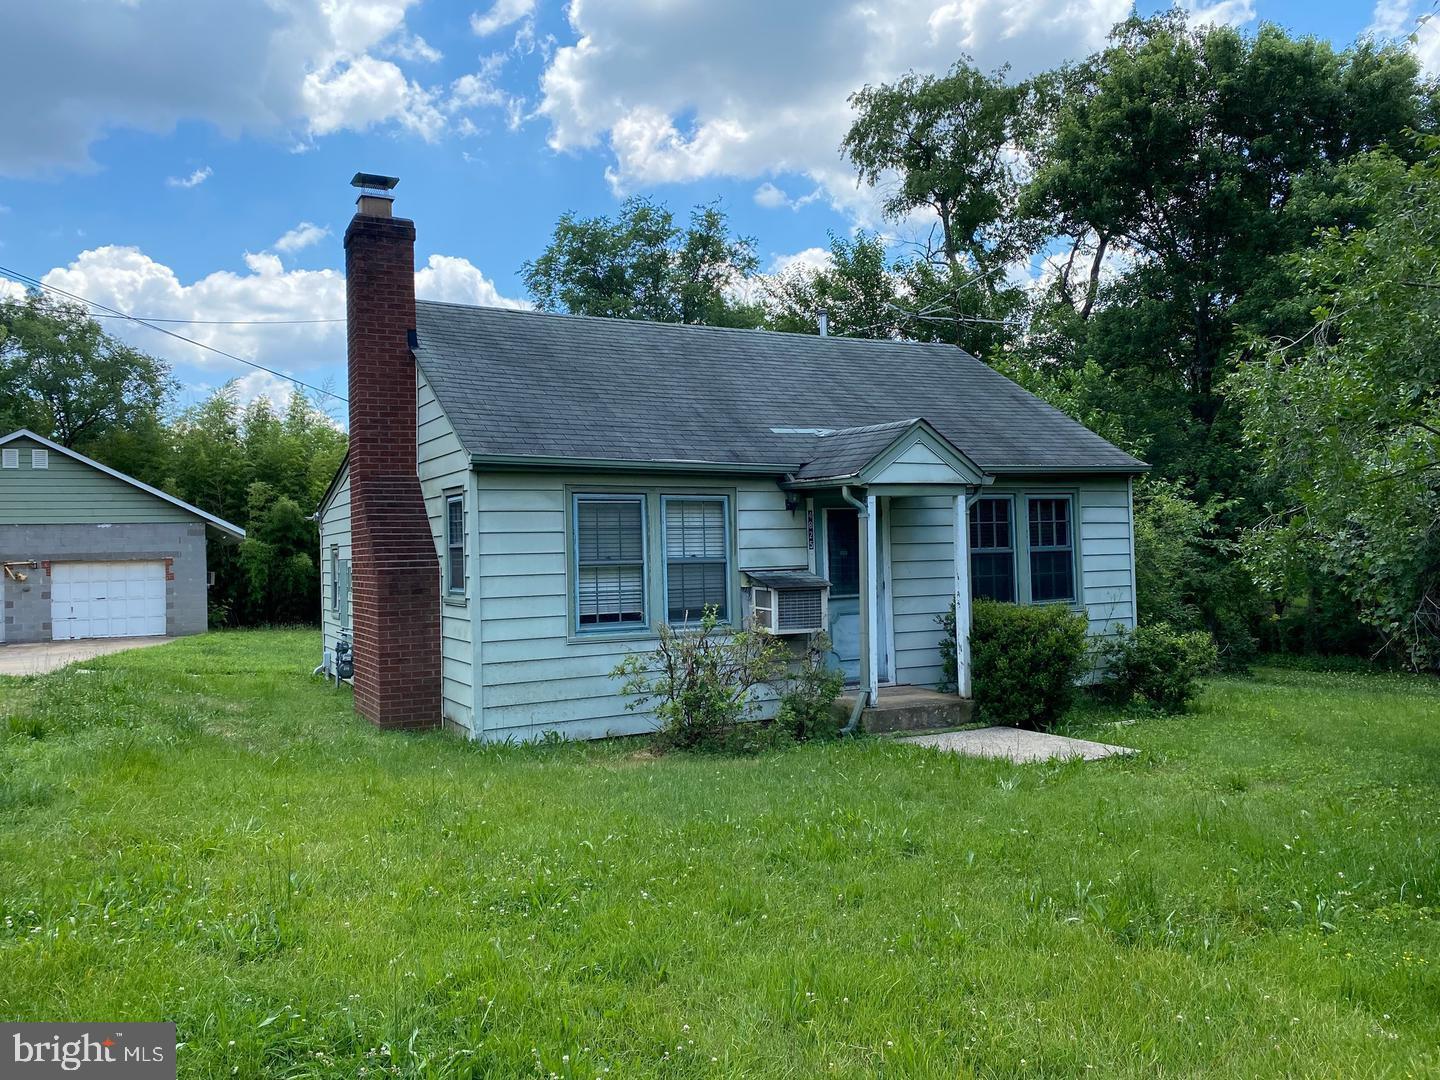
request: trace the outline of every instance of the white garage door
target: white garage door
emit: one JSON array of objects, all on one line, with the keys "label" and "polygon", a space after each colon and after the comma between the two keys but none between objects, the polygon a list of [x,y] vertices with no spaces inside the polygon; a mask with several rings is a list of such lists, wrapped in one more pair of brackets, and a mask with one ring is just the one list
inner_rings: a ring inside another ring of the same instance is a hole
[{"label": "white garage door", "polygon": [[161,561],[116,561],[112,562],[57,562],[52,565],[52,626],[54,640],[109,637],[152,636],[163,635],[166,629],[165,564]]}]

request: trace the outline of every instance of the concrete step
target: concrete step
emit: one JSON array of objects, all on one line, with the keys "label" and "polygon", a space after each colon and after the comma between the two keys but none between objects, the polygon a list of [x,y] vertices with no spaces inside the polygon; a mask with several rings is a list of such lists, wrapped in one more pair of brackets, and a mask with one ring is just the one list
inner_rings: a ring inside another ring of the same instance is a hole
[{"label": "concrete step", "polygon": [[[878,703],[865,709],[861,717],[861,729],[869,733],[927,730],[960,727],[972,722],[973,702],[969,699],[916,686],[881,687]],[[841,696],[837,703],[837,711],[843,710],[844,718],[848,719],[856,699],[854,691]]]}]

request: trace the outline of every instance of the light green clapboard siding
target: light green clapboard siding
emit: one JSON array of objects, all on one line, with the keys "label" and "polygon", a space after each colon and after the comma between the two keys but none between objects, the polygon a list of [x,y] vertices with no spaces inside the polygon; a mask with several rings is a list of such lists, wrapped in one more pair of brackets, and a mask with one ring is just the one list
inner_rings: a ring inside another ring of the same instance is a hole
[{"label": "light green clapboard siding", "polygon": [[[544,473],[479,472],[476,477],[480,583],[479,588],[482,724],[485,739],[534,739],[548,730],[579,738],[651,730],[654,722],[650,714],[628,711],[610,672],[627,652],[654,648],[654,637],[579,641],[571,632],[566,533],[567,491],[626,490],[676,494],[719,491],[733,497],[735,569],[807,567],[805,514],[785,509],[785,496],[773,481],[659,474],[587,476]],[[652,567],[658,569],[658,555],[652,544]]]},{"label": "light green clapboard siding", "polygon": [[350,488],[348,464],[343,466],[329,499],[320,507],[321,615],[323,640],[325,649],[333,649],[342,631],[349,632],[348,612],[336,613],[334,602],[336,584],[332,570],[331,553],[332,546],[338,548],[338,558],[347,562],[351,559]]},{"label": "light green clapboard siding", "polygon": [[[417,469],[442,573],[441,632],[442,636],[443,708],[447,720],[473,732],[476,650],[471,614],[474,603],[474,559],[476,551],[473,476],[468,457],[422,372],[417,372]],[[445,595],[445,513],[447,492],[464,494],[466,549],[466,595],[460,602]]]},{"label": "light green clapboard siding", "polygon": [[110,475],[53,450],[48,453],[48,469],[32,469],[32,451],[46,448],[28,438],[20,438],[7,443],[5,448],[19,450],[19,468],[0,470],[0,525],[129,524],[192,522],[199,520],[192,514]]},{"label": "light green clapboard siding", "polygon": [[[444,556],[445,493],[456,489],[465,494],[467,549],[467,596],[464,602],[441,602],[442,695],[445,718],[466,729],[472,729],[477,644],[472,631],[471,607],[474,602],[475,529],[473,477],[468,458],[421,372],[417,377],[417,468],[432,533],[443,574]],[[330,566],[330,546],[338,544],[340,559],[351,559],[350,486],[347,465],[331,497],[321,510],[322,624],[326,647],[332,647],[341,628],[330,603],[334,586]]]},{"label": "light green clapboard siding", "polygon": [[[943,633],[934,618],[948,609],[953,587],[953,500],[947,497],[893,498],[888,506],[896,682],[936,686],[941,678],[939,647]],[[1036,478],[1012,483],[997,482],[986,494],[1069,493],[1077,497],[1080,551],[1080,608],[1086,614],[1091,636],[1113,635],[1117,626],[1134,627],[1129,491],[1126,479],[1089,479],[1073,483]],[[1017,498],[1017,515],[1023,515],[1023,502]]]}]

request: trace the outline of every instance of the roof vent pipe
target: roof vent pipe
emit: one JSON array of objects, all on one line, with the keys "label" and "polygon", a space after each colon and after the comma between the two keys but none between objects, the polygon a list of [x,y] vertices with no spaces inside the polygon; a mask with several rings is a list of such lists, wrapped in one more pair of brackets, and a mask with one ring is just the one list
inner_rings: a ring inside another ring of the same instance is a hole
[{"label": "roof vent pipe", "polygon": [[824,337],[828,336],[829,320],[827,311],[820,311],[818,318],[818,324],[819,336]]}]

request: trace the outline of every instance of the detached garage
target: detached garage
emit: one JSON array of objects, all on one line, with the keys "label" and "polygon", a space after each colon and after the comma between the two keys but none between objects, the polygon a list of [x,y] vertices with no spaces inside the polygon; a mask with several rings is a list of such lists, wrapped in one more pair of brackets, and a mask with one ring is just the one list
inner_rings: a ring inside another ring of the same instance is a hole
[{"label": "detached garage", "polygon": [[0,437],[0,593],[3,597],[0,644],[107,637],[177,636],[202,632],[207,628],[207,528],[232,539],[244,539],[243,529],[25,429]]}]

